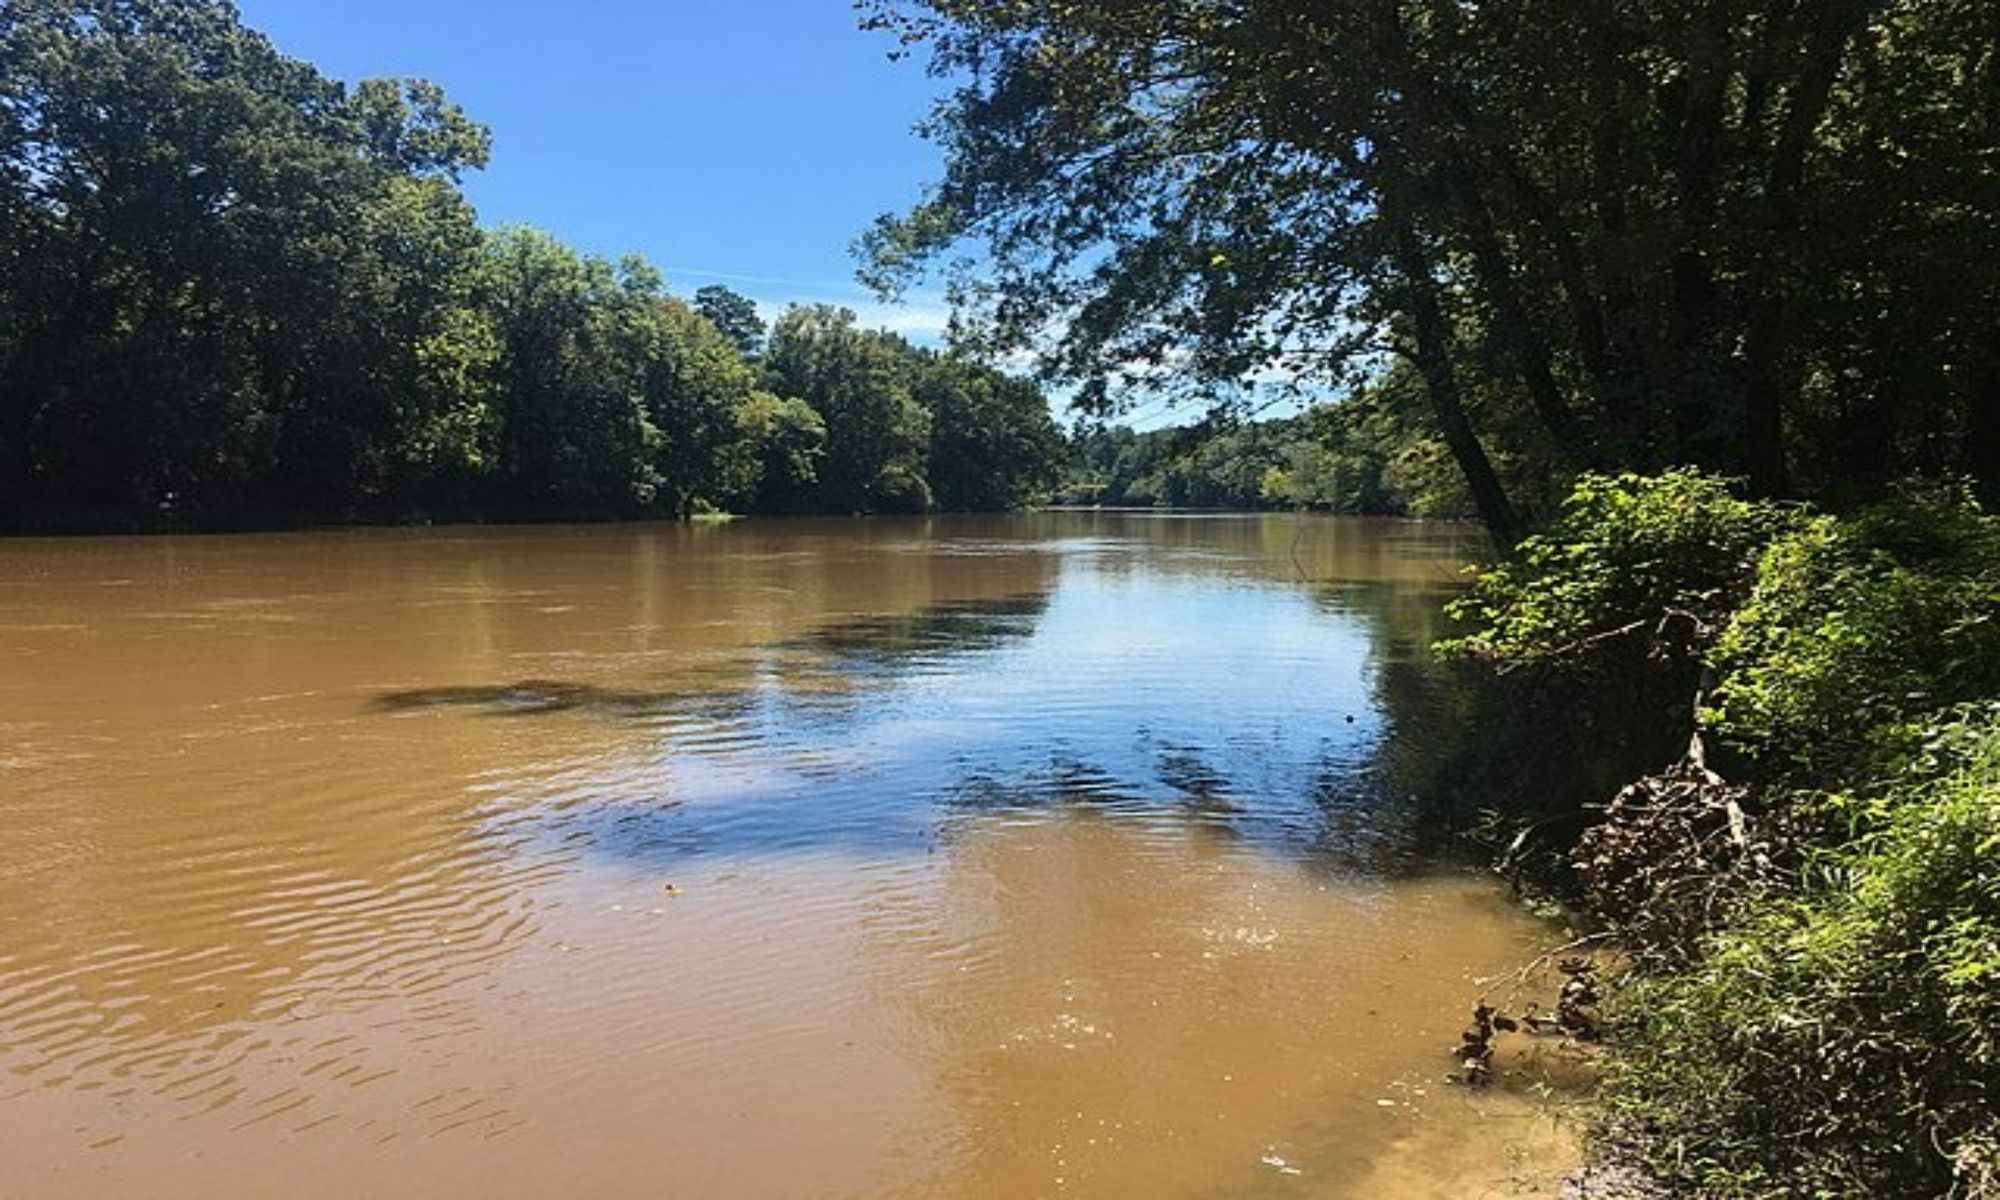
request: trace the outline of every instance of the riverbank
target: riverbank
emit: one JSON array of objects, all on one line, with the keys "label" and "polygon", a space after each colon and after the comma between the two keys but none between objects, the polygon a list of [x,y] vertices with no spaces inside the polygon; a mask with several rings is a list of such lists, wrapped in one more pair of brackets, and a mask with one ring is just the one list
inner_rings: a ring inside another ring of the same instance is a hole
[{"label": "riverbank", "polygon": [[1491,667],[1515,699],[1514,730],[1557,730],[1546,762],[1561,763],[1563,743],[1595,742],[1595,761],[1626,777],[1607,808],[1578,805],[1572,792],[1513,813],[1505,866],[1568,898],[1616,943],[1629,968],[1606,982],[1596,1016],[1605,1075],[1591,1122],[1598,1168],[1575,1179],[1575,1189],[1627,1186],[1636,1172],[1673,1193],[1722,1197],[1995,1195],[2000,1177],[2000,801],[2000,524],[1955,487],[1912,488],[1890,501],[1844,515],[1738,499],[1718,480],[1679,474],[1584,479],[1550,529],[1483,576],[1455,611],[1469,631],[1445,648]]}]

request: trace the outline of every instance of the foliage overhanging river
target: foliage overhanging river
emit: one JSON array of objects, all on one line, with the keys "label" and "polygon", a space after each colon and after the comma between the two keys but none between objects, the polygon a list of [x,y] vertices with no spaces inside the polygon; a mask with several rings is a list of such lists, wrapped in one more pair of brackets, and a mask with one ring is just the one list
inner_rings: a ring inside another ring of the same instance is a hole
[{"label": "foliage overhanging river", "polygon": [[1051,513],[1011,516],[0,542],[0,1113],[7,1196],[316,1196],[1460,1197],[1546,1184],[1567,1153],[1545,1113],[1504,1089],[1474,1095],[1439,1083],[1477,978],[1511,969],[1550,936],[1486,880],[1430,856],[1398,775],[1450,730],[1416,659],[1474,534],[1449,527],[1320,518]]}]

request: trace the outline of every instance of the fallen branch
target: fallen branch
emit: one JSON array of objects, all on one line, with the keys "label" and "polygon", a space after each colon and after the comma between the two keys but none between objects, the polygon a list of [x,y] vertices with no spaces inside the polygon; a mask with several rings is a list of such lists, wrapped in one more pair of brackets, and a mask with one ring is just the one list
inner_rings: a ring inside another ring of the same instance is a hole
[{"label": "fallen branch", "polygon": [[1617,627],[1586,636],[1558,647],[1549,653],[1524,662],[1519,660],[1505,664],[1497,669],[1496,675],[1505,676],[1527,665],[1538,665],[1563,659],[1601,643],[1629,635],[1652,625],[1652,641],[1656,649],[1664,642],[1669,624],[1678,619],[1687,621],[1691,627],[1692,640],[1705,638],[1711,627],[1696,614],[1684,609],[1670,608],[1663,611],[1656,621],[1652,618],[1641,618]]}]

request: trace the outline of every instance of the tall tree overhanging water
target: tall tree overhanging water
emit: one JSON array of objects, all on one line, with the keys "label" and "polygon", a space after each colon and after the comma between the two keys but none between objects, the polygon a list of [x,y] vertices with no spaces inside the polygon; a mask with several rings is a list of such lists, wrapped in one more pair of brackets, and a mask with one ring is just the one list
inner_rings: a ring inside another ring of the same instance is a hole
[{"label": "tall tree overhanging water", "polygon": [[865,276],[891,293],[960,248],[974,249],[950,272],[972,338],[991,352],[1031,350],[1089,406],[1115,413],[1132,391],[1278,377],[1325,391],[1386,373],[1410,375],[1488,528],[1511,545],[1579,468],[1652,470],[1681,465],[1746,476],[1759,495],[1877,496],[1898,473],[1957,470],[2000,483],[2000,355],[1990,316],[2000,309],[2000,217],[1987,163],[2000,148],[1995,6],[1985,2],[1443,5],[1384,0],[1223,5],[1166,0],[1100,5],[874,0],[864,18],[953,86],[924,129],[947,156],[943,176],[905,213],[885,217],[861,239]]}]

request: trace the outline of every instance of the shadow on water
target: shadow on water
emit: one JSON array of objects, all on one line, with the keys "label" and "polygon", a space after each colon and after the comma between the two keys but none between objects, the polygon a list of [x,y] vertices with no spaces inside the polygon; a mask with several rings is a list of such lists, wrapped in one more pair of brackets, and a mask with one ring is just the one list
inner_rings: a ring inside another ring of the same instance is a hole
[{"label": "shadow on water", "polygon": [[434,687],[390,692],[373,700],[372,707],[384,711],[406,711],[438,708],[472,708],[491,716],[516,717],[583,710],[618,715],[643,715],[690,704],[696,699],[686,693],[621,690],[562,680],[525,679],[514,682],[490,685]]},{"label": "shadow on water", "polygon": [[824,690],[813,685],[871,682],[886,683],[911,672],[939,668],[954,657],[994,651],[1012,640],[1030,636],[1050,597],[1040,592],[988,601],[961,601],[928,606],[911,613],[859,615],[824,624],[799,637],[773,641],[712,673],[735,678],[734,686],[683,687],[652,690],[613,688],[569,680],[529,678],[503,683],[396,690],[377,696],[369,706],[377,711],[400,712],[450,708],[472,709],[489,716],[520,717],[583,711],[614,718],[641,718],[681,714],[728,720],[750,714],[760,685],[774,676],[793,685],[791,694]]},{"label": "shadow on water", "polygon": [[771,650],[802,653],[822,659],[828,668],[844,672],[882,671],[892,673],[910,668],[930,657],[979,653],[1000,648],[1012,640],[1031,637],[1050,600],[1048,593],[1032,593],[982,601],[966,601],[934,605],[906,614],[866,614],[825,624],[797,638],[775,643]]}]

